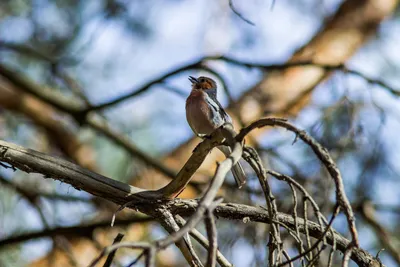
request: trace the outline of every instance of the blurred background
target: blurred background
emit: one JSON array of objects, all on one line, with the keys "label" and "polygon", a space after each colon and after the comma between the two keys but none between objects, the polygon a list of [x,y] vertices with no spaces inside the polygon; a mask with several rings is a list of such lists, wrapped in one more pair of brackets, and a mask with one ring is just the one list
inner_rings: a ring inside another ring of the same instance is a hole
[{"label": "blurred background", "polygon": [[[398,1],[346,0],[282,0],[220,1],[203,0],[132,1],[116,0],[2,0],[0,4],[0,139],[49,154],[66,158],[103,175],[144,188],[159,188],[169,181],[168,172],[177,173],[200,140],[195,138],[185,119],[185,100],[191,90],[188,76],[206,75],[217,79],[219,88],[218,99],[235,120],[238,129],[254,120],[268,116],[289,118],[292,123],[305,130],[327,148],[339,166],[343,176],[346,192],[355,211],[361,246],[373,255],[385,247],[379,258],[388,266],[400,265],[399,217],[400,213],[400,140],[398,136],[400,129],[400,49],[400,25]],[[117,207],[57,181],[0,167],[0,266],[86,266],[104,246],[110,245],[118,232],[125,231],[124,241],[152,240],[166,235],[158,224],[130,210],[118,215],[116,228],[107,228]],[[333,183],[311,150],[287,131],[264,129],[257,132],[245,141],[257,149],[267,168],[292,176],[308,190],[328,218],[332,212],[335,196]],[[237,266],[266,266],[269,225],[219,219],[217,223],[219,247],[226,257]],[[233,178],[229,176],[221,193],[225,202],[245,203],[256,206],[265,205],[258,181],[250,167],[245,163],[249,184],[239,191],[234,186]],[[201,187],[189,186],[180,197],[197,198],[215,169],[215,161],[223,159],[217,152],[210,155],[194,178]],[[290,186],[270,178],[279,211],[291,214],[293,207]],[[172,246],[158,255],[157,266],[187,266],[177,247]],[[121,249],[116,260],[116,266],[127,266],[139,253]],[[333,225],[349,239],[344,216],[340,215]],[[285,64],[289,62],[312,62],[336,67],[330,68],[307,65],[289,68]],[[288,236],[285,243],[292,257],[299,252]],[[340,263],[342,254],[336,253],[333,267]],[[120,144],[121,137],[131,145]],[[320,261],[326,264],[325,254]],[[39,91],[27,90],[29,86]]]}]

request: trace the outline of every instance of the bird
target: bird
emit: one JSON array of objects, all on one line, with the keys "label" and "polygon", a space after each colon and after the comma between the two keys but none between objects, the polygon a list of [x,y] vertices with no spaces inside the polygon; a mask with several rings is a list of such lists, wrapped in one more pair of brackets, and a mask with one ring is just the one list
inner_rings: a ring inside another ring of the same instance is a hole
[{"label": "bird", "polygon": [[[189,125],[193,132],[200,138],[204,138],[210,135],[218,128],[227,122],[232,123],[232,119],[225,111],[217,99],[217,85],[215,81],[209,77],[201,76],[197,78],[189,75],[189,81],[191,82],[192,88],[190,95],[186,98],[186,118]],[[246,177],[243,168],[238,161],[232,168],[231,170],[239,189],[246,183]],[[222,145],[217,147],[228,157],[231,152],[231,147]]]}]

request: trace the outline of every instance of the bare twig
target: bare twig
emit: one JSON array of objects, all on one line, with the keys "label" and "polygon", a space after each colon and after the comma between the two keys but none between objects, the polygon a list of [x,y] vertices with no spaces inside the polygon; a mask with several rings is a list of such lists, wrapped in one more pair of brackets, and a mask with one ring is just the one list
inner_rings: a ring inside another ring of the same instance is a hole
[{"label": "bare twig", "polygon": [[344,211],[346,215],[347,220],[349,229],[352,236],[352,240],[357,248],[359,245],[358,236],[355,224],[355,217],[352,209],[347,197],[345,193],[343,182],[340,172],[338,168],[327,150],[323,147],[313,138],[303,131],[296,128],[296,127],[282,119],[270,119],[261,119],[253,123],[247,127],[242,129],[236,138],[238,142],[241,142],[246,135],[251,131],[256,128],[268,126],[279,126],[284,128],[294,133],[307,144],[311,147],[314,152],[324,165],[328,171],[334,182],[336,187],[336,200]]},{"label": "bare twig", "polygon": [[[115,250],[109,254],[103,266],[104,267],[110,267],[115,256],[116,252],[116,250]],[[118,233],[113,242],[113,245],[119,243],[122,239],[124,236],[124,234]]]},{"label": "bare twig", "polygon": [[[204,267],[193,246],[188,233],[185,233],[181,239],[176,241],[175,244],[181,251],[181,252],[190,266],[195,267]],[[178,232],[180,228],[170,211],[164,208],[158,209],[157,217],[161,224],[164,228],[170,234]],[[156,244],[153,245],[156,246]]]},{"label": "bare twig", "polygon": [[146,267],[155,267],[155,263],[156,257],[155,258],[156,248],[155,250],[154,246],[151,246],[147,251],[147,255],[146,259],[145,264]]},{"label": "bare twig", "polygon": [[244,17],[239,11],[237,11],[233,4],[233,0],[229,0],[229,5],[232,11],[241,19],[247,23],[253,26],[255,26],[255,24],[249,20]]},{"label": "bare twig", "polygon": [[217,259],[216,261],[217,255],[217,245],[218,247],[217,238],[217,231],[215,223],[214,216],[211,210],[207,210],[205,216],[205,224],[206,226],[208,239],[210,240],[209,244],[207,261],[206,266],[207,267],[215,267],[216,265]]},{"label": "bare twig", "polygon": [[[276,200],[272,192],[269,184],[267,180],[266,170],[263,166],[262,162],[255,149],[250,147],[246,147],[246,151],[250,157],[243,157],[252,167],[255,170],[265,197],[268,212],[270,213],[271,218],[275,218],[277,213],[277,209]],[[281,261],[282,245],[282,241],[280,235],[280,230],[279,226],[272,222],[272,233],[270,233],[269,244],[268,242],[269,252],[269,265],[275,265],[275,263]],[[276,260],[274,258],[275,251],[277,251],[277,255]]]},{"label": "bare twig", "polygon": [[[148,252],[151,246],[150,244],[142,242],[134,242],[136,243],[128,242],[121,242],[107,247],[101,252],[99,256],[94,259],[89,266],[92,267],[96,266],[101,259],[105,256],[121,248],[139,249]],[[154,257],[154,255],[147,255],[147,257],[151,256]]]},{"label": "bare twig", "polygon": [[[320,242],[323,241],[329,230],[330,231],[331,231],[331,227],[334,220],[338,214],[339,212],[339,206],[336,206],[331,219],[327,227],[324,232],[320,238],[319,237],[317,242],[316,242],[305,251],[304,251],[298,255],[290,259],[289,260],[278,265],[277,267],[282,267],[286,265],[295,261],[296,260],[301,258],[305,256],[310,252],[317,248]],[[305,225],[307,225],[306,222],[306,220],[304,220]],[[306,227],[305,227],[306,229],[308,228]]]},{"label": "bare twig", "polygon": [[[209,248],[209,242],[206,237],[202,235],[199,231],[194,228],[190,231],[190,235],[196,240],[205,248],[208,250]],[[233,264],[229,262],[219,250],[217,250],[217,261],[221,266],[226,267],[231,267],[234,265]],[[187,223],[186,222],[180,215],[176,215],[175,218],[176,222],[181,226],[182,226]]]},{"label": "bare twig", "polygon": [[350,259],[351,256],[353,252],[353,245],[351,244],[349,244],[349,247],[345,250],[342,263],[342,267],[348,267],[348,266]]},{"label": "bare twig", "polygon": [[139,262],[140,259],[144,256],[145,252],[146,251],[142,251],[136,258],[137,259],[134,259],[131,263],[126,266],[127,267],[131,267],[135,265],[135,264]]},{"label": "bare twig", "polygon": [[[103,221],[97,222],[85,225],[80,225],[65,227],[58,227],[41,231],[29,233],[13,236],[0,240],[0,248],[6,246],[30,240],[35,239],[46,237],[67,236],[74,236],[87,237],[91,238],[94,230],[98,228],[106,228],[110,227],[110,223],[108,219]],[[117,220],[116,225],[121,226],[126,226],[132,224],[138,223],[142,223],[154,221],[154,219],[150,217],[146,216],[135,216],[125,219],[121,219]]]},{"label": "bare twig", "polygon": [[105,102],[96,106],[83,110],[83,114],[87,114],[89,112],[107,108],[115,105],[124,101],[128,99],[139,95],[147,91],[154,85],[162,82],[168,78],[185,71],[196,69],[202,69],[204,68],[201,60],[196,60],[190,63],[185,64],[170,71],[164,74],[141,86],[137,89],[134,89],[127,93],[110,101]]}]

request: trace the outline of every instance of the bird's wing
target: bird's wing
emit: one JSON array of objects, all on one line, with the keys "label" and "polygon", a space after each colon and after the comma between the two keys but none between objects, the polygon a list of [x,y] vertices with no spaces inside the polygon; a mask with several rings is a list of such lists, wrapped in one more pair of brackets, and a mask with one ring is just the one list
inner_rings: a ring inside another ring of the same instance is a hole
[{"label": "bird's wing", "polygon": [[232,121],[231,117],[227,114],[222,106],[218,100],[216,100],[216,102],[219,107],[219,111],[223,118],[224,118],[225,122],[227,122],[232,123]]},{"label": "bird's wing", "polygon": [[227,114],[222,106],[215,96],[213,95],[206,94],[206,100],[209,105],[212,112],[211,113],[212,118],[214,121],[214,117],[218,117],[218,120],[220,120],[219,126],[226,122],[232,123],[232,121],[229,115]]}]

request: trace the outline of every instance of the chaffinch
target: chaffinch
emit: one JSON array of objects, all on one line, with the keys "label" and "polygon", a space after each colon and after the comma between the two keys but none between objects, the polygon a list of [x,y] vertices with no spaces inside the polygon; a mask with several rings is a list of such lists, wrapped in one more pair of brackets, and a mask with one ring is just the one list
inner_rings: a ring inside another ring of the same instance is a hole
[{"label": "chaffinch", "polygon": [[[196,78],[189,76],[189,79],[192,84],[192,90],[186,101],[186,118],[191,128],[196,135],[202,138],[210,135],[215,130],[227,122],[232,123],[230,116],[225,111],[217,99],[217,84],[213,79],[203,76]],[[243,169],[239,162],[232,167],[232,172],[238,186],[240,189],[246,182],[246,177]],[[231,148],[227,146],[220,146],[218,147],[227,157],[231,152]]]}]

